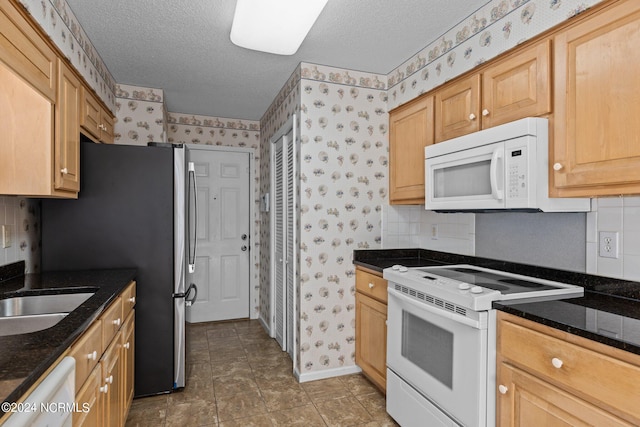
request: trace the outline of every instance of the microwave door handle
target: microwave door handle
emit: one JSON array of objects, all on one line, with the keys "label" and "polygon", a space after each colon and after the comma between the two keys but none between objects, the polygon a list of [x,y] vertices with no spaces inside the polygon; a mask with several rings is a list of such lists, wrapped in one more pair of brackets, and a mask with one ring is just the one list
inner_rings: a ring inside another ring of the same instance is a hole
[{"label": "microwave door handle", "polygon": [[493,151],[490,167],[490,182],[492,194],[492,197],[497,200],[503,200],[503,190],[498,188],[498,173],[503,175],[502,171],[498,171],[498,163],[500,159],[503,159],[504,155],[504,147],[498,147]]}]

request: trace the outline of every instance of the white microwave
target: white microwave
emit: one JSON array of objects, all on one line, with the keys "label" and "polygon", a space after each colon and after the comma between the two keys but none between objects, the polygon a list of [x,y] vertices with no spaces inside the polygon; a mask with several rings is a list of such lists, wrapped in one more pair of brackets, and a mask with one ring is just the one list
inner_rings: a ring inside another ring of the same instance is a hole
[{"label": "white microwave", "polygon": [[437,211],[463,211],[486,212],[497,210],[508,210],[558,212],[590,212],[590,198],[548,198],[549,172],[549,126],[547,118],[526,118],[425,147],[425,209]]}]

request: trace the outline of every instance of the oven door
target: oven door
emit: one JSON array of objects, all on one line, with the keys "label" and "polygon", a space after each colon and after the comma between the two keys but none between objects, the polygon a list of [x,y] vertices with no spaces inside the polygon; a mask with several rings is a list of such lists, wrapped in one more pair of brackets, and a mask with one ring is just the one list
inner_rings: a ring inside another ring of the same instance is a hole
[{"label": "oven door", "polygon": [[[387,367],[428,401],[423,406],[429,406],[434,413],[439,409],[458,424],[471,427],[486,426],[487,419],[488,331],[488,312],[467,311],[467,317],[414,299],[390,287],[388,291]],[[441,423],[442,413],[427,421],[428,412],[416,407],[416,414],[409,414],[403,402],[409,398],[398,389],[397,394],[387,388],[387,411],[397,420],[415,419],[424,425],[450,425]]]},{"label": "oven door", "polygon": [[425,148],[425,193],[425,208],[429,210],[500,209],[505,207],[504,182],[504,143],[494,143],[475,148],[467,149],[434,157],[429,156],[430,146]]}]

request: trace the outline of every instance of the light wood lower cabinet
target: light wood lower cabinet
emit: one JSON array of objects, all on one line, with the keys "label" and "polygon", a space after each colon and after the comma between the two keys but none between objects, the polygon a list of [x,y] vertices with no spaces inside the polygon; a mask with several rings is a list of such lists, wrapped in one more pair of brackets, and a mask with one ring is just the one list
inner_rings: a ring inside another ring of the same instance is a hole
[{"label": "light wood lower cabinet", "polygon": [[379,273],[362,270],[359,266],[356,270],[356,364],[361,368],[364,375],[383,391],[386,391],[386,354],[387,328],[386,324],[387,316],[387,281],[383,279]]},{"label": "light wood lower cabinet", "polygon": [[640,392],[640,356],[620,350],[499,311],[498,317],[497,364],[497,414],[498,426],[640,426],[640,409],[636,397]]},{"label": "light wood lower cabinet", "polygon": [[[80,410],[73,415],[73,426],[92,426],[117,427],[124,426],[132,401],[134,389],[134,348],[135,310],[131,304],[123,303],[123,299],[135,298],[135,282],[132,282],[110,305],[93,325],[73,344],[70,353],[76,360],[76,406]],[[126,313],[126,321],[122,323],[122,317]]]}]

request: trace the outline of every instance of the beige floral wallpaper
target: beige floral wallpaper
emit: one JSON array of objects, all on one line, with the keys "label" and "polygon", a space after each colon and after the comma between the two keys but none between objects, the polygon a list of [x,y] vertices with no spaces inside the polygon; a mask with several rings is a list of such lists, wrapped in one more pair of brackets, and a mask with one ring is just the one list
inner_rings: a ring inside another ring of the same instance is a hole
[{"label": "beige floral wallpaper", "polygon": [[115,108],[116,119],[114,127],[114,140],[116,144],[139,145],[145,145],[149,142],[167,142],[166,119],[166,109],[163,90],[159,89],[124,85],[116,85],[116,99]]},{"label": "beige floral wallpaper", "polygon": [[25,261],[25,265],[26,273],[36,273],[40,271],[40,204],[38,200],[12,196],[0,196],[0,224],[11,226],[12,243],[10,247],[6,248],[0,248],[0,266],[20,261]]}]

